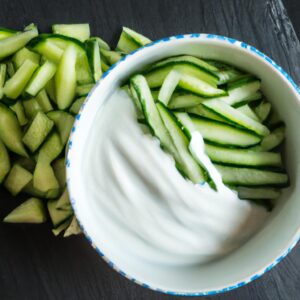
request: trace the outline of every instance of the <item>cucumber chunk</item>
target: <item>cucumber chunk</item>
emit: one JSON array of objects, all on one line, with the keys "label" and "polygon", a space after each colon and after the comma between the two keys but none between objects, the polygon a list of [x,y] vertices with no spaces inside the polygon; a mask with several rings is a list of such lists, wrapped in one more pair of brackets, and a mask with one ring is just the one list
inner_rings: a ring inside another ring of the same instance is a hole
[{"label": "cucumber chunk", "polygon": [[245,168],[230,167],[228,166],[215,165],[217,169],[220,173],[222,177],[223,182],[228,185],[245,186],[270,186],[287,187],[289,183],[288,175],[285,173],[268,171],[264,170]]},{"label": "cucumber chunk", "polygon": [[201,104],[194,107],[188,108],[187,107],[186,112],[206,118],[213,120],[214,120],[225,123],[232,124],[231,122],[223,118],[217,114],[207,108]]},{"label": "cucumber chunk", "polygon": [[34,118],[38,112],[43,111],[42,107],[39,104],[36,99],[37,98],[30,98],[32,99],[25,100],[23,101],[23,105],[25,112],[26,115],[29,120],[30,118],[30,120]]},{"label": "cucumber chunk", "polygon": [[112,65],[119,61],[123,56],[120,52],[110,50],[100,49],[101,56],[104,57],[107,62],[111,65]]},{"label": "cucumber chunk", "polygon": [[56,208],[57,202],[57,200],[49,200],[47,203],[47,205],[49,213],[52,223],[55,229],[57,227],[69,218],[70,218],[73,213],[71,209],[63,210],[58,209]]},{"label": "cucumber chunk", "polygon": [[20,96],[22,92],[25,88],[35,70],[38,68],[38,65],[34,63],[30,60],[26,60],[16,72],[5,84],[3,90],[5,95],[11,99],[15,99]]},{"label": "cucumber chunk", "polygon": [[53,106],[52,106],[47,94],[45,90],[41,90],[37,95],[35,98],[37,102],[41,108],[44,113],[45,111],[45,113],[53,110]]},{"label": "cucumber chunk", "polygon": [[32,180],[32,174],[28,171],[19,165],[18,164],[14,164],[9,173],[4,183],[5,188],[14,196],[15,196],[20,193],[23,188]]},{"label": "cucumber chunk", "polygon": [[62,56],[64,51],[54,43],[50,40],[47,40],[47,39],[37,44],[34,48],[34,50],[47,59],[57,64],[58,64]]},{"label": "cucumber chunk", "polygon": [[52,111],[47,114],[47,115],[54,123],[60,135],[60,139],[61,139],[63,145],[65,145],[66,144],[70,134],[75,119],[72,115],[66,112],[60,111]]},{"label": "cucumber chunk", "polygon": [[83,42],[88,39],[89,39],[90,35],[90,27],[88,23],[83,23],[85,24],[56,24],[52,25],[52,30],[54,34],[59,34],[75,38]]},{"label": "cucumber chunk", "polygon": [[100,49],[110,50],[110,47],[107,42],[106,42],[102,39],[99,37],[92,37],[90,38],[96,40]]},{"label": "cucumber chunk", "polygon": [[60,136],[57,132],[53,131],[55,132],[50,133],[49,138],[48,136],[46,140],[44,143],[41,147],[39,153],[39,155],[43,155],[44,159],[48,159],[46,160],[50,163],[59,156],[59,155],[62,151],[64,147],[64,145],[61,140]]},{"label": "cucumber chunk", "polygon": [[72,220],[69,226],[66,230],[64,234],[64,237],[68,237],[72,235],[77,235],[81,233],[82,233],[81,229],[75,216],[73,216]]},{"label": "cucumber chunk", "polygon": [[38,35],[38,31],[36,27],[37,26],[33,26],[29,29],[23,32],[19,32],[7,38],[0,40],[0,60],[11,55],[17,51],[22,48],[32,39]]},{"label": "cucumber chunk", "polygon": [[188,93],[179,93],[175,92],[172,96],[170,102],[169,101],[168,106],[171,110],[172,109],[189,108],[194,107],[198,105],[207,100],[207,98],[204,98],[194,94]]},{"label": "cucumber chunk", "polygon": [[283,124],[275,129],[267,136],[262,140],[260,146],[258,146],[261,151],[268,151],[273,149],[280,145],[284,140],[285,138],[285,127]]},{"label": "cucumber chunk", "polygon": [[55,176],[57,179],[59,183],[60,188],[64,188],[66,184],[66,169],[65,160],[66,159],[62,158],[54,161],[52,165]]},{"label": "cucumber chunk", "polygon": [[56,205],[56,209],[68,210],[71,209],[71,204],[69,198],[69,196],[67,188],[65,188],[63,193],[59,199],[57,200]]},{"label": "cucumber chunk", "polygon": [[54,103],[56,103],[56,97],[55,82],[55,78],[53,77],[46,85],[45,89],[47,93],[47,94]]},{"label": "cucumber chunk", "polygon": [[22,142],[22,135],[21,128],[17,119],[17,118],[13,112],[8,108],[4,105],[0,103],[0,138],[9,150],[23,156],[27,157],[28,155],[26,151]]},{"label": "cucumber chunk", "polygon": [[59,184],[54,174],[54,172],[49,162],[48,158],[46,158],[42,155],[39,155],[35,170],[33,176],[33,187],[38,190],[46,193],[49,191],[54,190],[58,190],[59,188]]},{"label": "cucumber chunk", "polygon": [[85,97],[81,97],[77,99],[73,102],[73,103],[69,110],[69,112],[75,115],[77,115],[79,112],[82,105],[85,100]]},{"label": "cucumber chunk", "polygon": [[202,103],[205,107],[220,115],[224,118],[225,118],[234,123],[251,131],[252,131],[261,136],[265,136],[269,134],[270,133],[269,129],[265,126],[256,121],[255,121],[239,111],[228,104],[222,101],[216,100],[218,99],[214,99],[212,100],[208,100]]},{"label": "cucumber chunk", "polygon": [[76,87],[76,96],[79,97],[86,97],[92,89],[94,86],[94,84],[87,84],[85,85],[80,85]]},{"label": "cucumber chunk", "polygon": [[22,101],[17,101],[16,103],[10,106],[10,109],[15,112],[16,115],[20,126],[23,126],[27,124],[28,122],[28,120],[25,114],[25,113]]},{"label": "cucumber chunk", "polygon": [[7,38],[17,33],[17,31],[15,30],[10,29],[2,27],[0,27],[0,40],[6,39]]},{"label": "cucumber chunk", "polygon": [[99,80],[102,75],[101,62],[99,47],[99,45],[96,39],[90,39],[86,41],[87,49],[87,53],[94,80],[95,82]]},{"label": "cucumber chunk", "polygon": [[27,86],[25,92],[31,96],[35,96],[45,87],[48,82],[55,74],[57,69],[56,64],[50,61],[45,61],[43,65],[41,66],[36,70]]},{"label": "cucumber chunk", "polygon": [[69,45],[64,52],[58,67],[55,77],[56,96],[58,108],[63,110],[70,106],[73,100],[75,95],[76,81],[76,72],[75,68],[76,64],[76,55],[77,57],[76,49],[73,45]]},{"label": "cucumber chunk", "polygon": [[1,100],[4,94],[3,89],[6,78],[7,65],[5,64],[0,64],[0,98]]},{"label": "cucumber chunk", "polygon": [[281,193],[279,189],[273,188],[262,188],[254,187],[256,188],[244,187],[237,187],[238,195],[240,199],[247,199],[252,200],[259,199],[257,200],[266,199],[276,199],[280,197]]},{"label": "cucumber chunk", "polygon": [[[246,148],[259,143],[261,139],[256,135],[248,131],[234,127],[234,126],[200,117],[201,116],[190,115],[191,119],[196,130],[200,132],[206,142],[209,142],[214,144],[221,145],[229,147],[235,147]],[[174,113],[184,128],[185,126],[184,120],[181,119],[179,113]]]},{"label": "cucumber chunk", "polygon": [[0,184],[1,184],[6,176],[10,170],[10,158],[5,146],[1,140],[0,141]]},{"label": "cucumber chunk", "polygon": [[156,105],[160,115],[172,139],[174,144],[182,163],[180,166],[183,172],[191,181],[195,183],[199,183],[203,182],[206,178],[203,170],[194,159],[190,152],[188,147],[189,145],[189,140],[182,131],[175,118],[171,114],[165,107],[162,103],[158,102]]},{"label": "cucumber chunk", "polygon": [[23,138],[23,141],[26,146],[33,152],[37,150],[38,148],[43,142],[51,130],[54,125],[54,122],[47,117],[43,112],[38,112],[34,119],[32,123],[26,132]]},{"label": "cucumber chunk", "polygon": [[4,218],[3,222],[10,223],[44,223],[47,219],[47,217],[43,202],[43,201],[37,198],[30,198],[12,211],[11,213]]},{"label": "cucumber chunk", "polygon": [[123,29],[117,45],[116,49],[125,53],[129,53],[147,44],[151,43],[151,40],[140,34],[126,27],[123,27]]},{"label": "cucumber chunk", "polygon": [[7,69],[7,73],[9,78],[11,78],[15,73],[15,69],[13,63],[10,61],[6,63]]},{"label": "cucumber chunk", "polygon": [[282,166],[282,162],[280,153],[268,152],[259,152],[243,149],[233,149],[221,147],[216,146],[207,144],[205,147],[205,150],[210,159],[214,162],[222,164],[245,166],[261,167],[265,166],[280,167]]},{"label": "cucumber chunk", "polygon": [[38,65],[40,61],[40,55],[36,53],[31,51],[25,47],[16,52],[12,58],[12,62],[13,62],[16,69],[18,69],[26,60],[30,60],[34,63]]}]

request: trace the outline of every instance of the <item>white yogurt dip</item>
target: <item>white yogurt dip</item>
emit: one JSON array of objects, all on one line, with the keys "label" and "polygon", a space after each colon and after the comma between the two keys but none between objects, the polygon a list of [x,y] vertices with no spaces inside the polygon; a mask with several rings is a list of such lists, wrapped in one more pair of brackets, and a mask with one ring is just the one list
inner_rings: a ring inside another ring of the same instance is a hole
[{"label": "white yogurt dip", "polygon": [[265,209],[248,201],[240,200],[235,193],[222,184],[221,177],[204,152],[203,141],[200,133],[193,132],[190,149],[205,166],[216,184],[218,192],[214,191],[206,184],[195,185],[182,177],[175,167],[174,160],[160,148],[158,140],[150,135],[143,132],[141,125],[137,123],[135,110],[131,100],[125,91],[119,90],[113,94],[98,113],[94,121],[93,130],[89,135],[87,145],[86,157],[82,166],[82,177],[87,188],[86,196],[101,204],[103,217],[114,239],[121,241],[125,251],[131,252],[145,260],[149,260],[154,263],[178,264],[201,263],[226,255],[246,242],[253,234],[259,230],[269,215]]}]

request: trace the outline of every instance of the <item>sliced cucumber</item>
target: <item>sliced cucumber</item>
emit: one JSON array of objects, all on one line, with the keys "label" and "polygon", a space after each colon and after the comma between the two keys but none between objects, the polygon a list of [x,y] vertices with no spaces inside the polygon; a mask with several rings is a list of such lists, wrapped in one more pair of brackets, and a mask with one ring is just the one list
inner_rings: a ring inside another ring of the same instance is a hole
[{"label": "sliced cucumber", "polygon": [[111,65],[112,65],[119,61],[123,56],[120,52],[110,50],[100,49],[101,56],[104,57],[107,62]]},{"label": "sliced cucumber", "polygon": [[11,78],[15,73],[15,69],[13,63],[10,61],[6,63],[7,69],[7,73],[9,78]]},{"label": "sliced cucumber", "polygon": [[0,138],[9,150],[23,156],[27,157],[28,155],[26,151],[22,142],[22,135],[21,128],[17,119],[17,118],[13,112],[8,108],[4,105],[0,103]]},{"label": "sliced cucumber", "polygon": [[261,148],[258,150],[264,151],[268,151],[273,149],[280,145],[284,140],[285,138],[285,127],[284,125],[280,125],[280,126],[276,128],[267,136],[262,140],[260,146],[257,147]]},{"label": "sliced cucumber", "polygon": [[14,196],[15,196],[20,193],[23,188],[31,181],[33,176],[30,172],[19,165],[18,164],[14,164],[9,173],[4,183],[5,188]]},{"label": "sliced cucumber", "polygon": [[15,112],[16,115],[20,126],[23,126],[27,124],[28,122],[28,120],[25,114],[25,113],[22,101],[17,101],[16,103],[10,106],[10,109]]},{"label": "sliced cucumber", "polygon": [[269,134],[269,129],[265,126],[256,121],[255,121],[242,113],[228,104],[222,101],[216,100],[218,99],[212,99],[214,100],[209,100],[202,103],[205,107],[220,115],[224,118],[244,128],[254,132],[259,135],[261,136],[265,136]]},{"label": "sliced cucumber", "polygon": [[38,65],[34,63],[30,60],[26,60],[12,77],[7,81],[6,82],[3,89],[4,94],[8,97],[12,99],[15,99],[20,96],[22,92],[26,86],[35,70],[37,69]]},{"label": "sliced cucumber", "polygon": [[240,199],[245,199],[254,200],[259,199],[257,200],[266,199],[276,199],[280,197],[281,193],[279,189],[273,188],[262,188],[254,187],[256,188],[244,187],[237,187],[238,195]]},{"label": "sliced cucumber", "polygon": [[7,38],[0,40],[0,60],[11,55],[17,51],[22,48],[31,40],[38,35],[38,31],[36,27],[37,26],[33,26],[28,30],[23,31],[25,32],[19,32]]},{"label": "sliced cucumber", "polygon": [[65,145],[69,137],[75,118],[70,114],[66,112],[60,111],[52,111],[47,114],[47,115],[54,123],[58,131],[63,145]]},{"label": "sliced cucumber", "polygon": [[45,111],[45,113],[53,110],[53,107],[51,103],[45,90],[43,89],[37,94],[36,98],[35,98],[37,102],[41,108],[44,113]]},{"label": "sliced cucumber", "polygon": [[172,70],[166,77],[163,83],[159,92],[158,99],[160,101],[166,105],[169,103],[170,99],[180,80],[181,74],[180,72],[176,70]]},{"label": "sliced cucumber", "polygon": [[70,106],[73,100],[75,95],[76,83],[76,68],[75,70],[76,62],[76,58],[77,54],[76,49],[73,45],[69,45],[64,52],[58,67],[55,77],[56,96],[58,108],[63,110]]},{"label": "sliced cucumber", "polygon": [[254,111],[250,108],[248,104],[245,104],[245,105],[238,107],[237,110],[241,112],[250,118],[258,122],[260,122],[260,120]]},{"label": "sliced cucumber", "polygon": [[25,92],[31,96],[35,96],[44,88],[51,78],[55,75],[57,68],[56,64],[50,61],[46,61],[45,63],[36,70],[26,88]]},{"label": "sliced cucumber", "polygon": [[16,30],[8,29],[9,28],[0,27],[0,40],[2,40],[7,38],[11,36],[16,34],[17,32]]},{"label": "sliced cucumber", "polygon": [[61,140],[60,136],[57,132],[53,131],[49,136],[41,147],[39,153],[39,155],[43,155],[44,158],[50,163],[59,156],[59,155],[62,151],[64,147],[64,145]]},{"label": "sliced cucumber", "polygon": [[75,38],[83,42],[88,39],[89,39],[90,35],[90,27],[88,23],[83,23],[85,24],[56,24],[52,25],[52,30],[54,34],[59,34]]},{"label": "sliced cucumber", "polygon": [[207,144],[205,148],[206,153],[213,162],[222,164],[243,166],[260,167],[267,166],[278,167],[282,167],[282,162],[280,153],[268,152],[258,152],[245,149],[233,149],[216,146]]},{"label": "sliced cucumber", "polygon": [[72,235],[77,235],[81,233],[82,233],[82,232],[75,216],[73,216],[72,220],[69,226],[66,230],[64,234],[64,237],[68,237]]},{"label": "sliced cucumber", "polygon": [[1,140],[0,141],[0,184],[1,184],[10,170],[10,158],[5,146]]},{"label": "sliced cucumber", "polygon": [[218,77],[219,79],[218,84],[224,84],[235,80],[239,78],[242,74],[242,72],[231,66],[229,66],[229,65],[219,61],[210,60],[206,60],[206,62],[213,66],[217,68],[218,70],[214,72]]},{"label": "sliced cucumber", "polygon": [[[41,34],[30,42],[29,47],[35,51],[39,52],[40,45],[45,43],[45,42],[49,41],[54,44],[61,49],[64,50],[70,46],[75,47],[76,51],[76,79],[79,84],[85,84],[94,82],[92,74],[90,69],[87,55],[85,45],[78,40],[73,38],[57,34]],[[57,63],[59,61],[60,63],[61,56],[58,59],[53,61]],[[49,60],[53,60],[49,56],[48,58]]]},{"label": "sliced cucumber", "polygon": [[76,87],[76,91],[75,92],[77,97],[86,97],[94,86],[94,84],[87,84],[85,85],[80,85]]},{"label": "sliced cucumber", "polygon": [[188,148],[190,142],[181,129],[176,120],[162,103],[158,102],[156,105],[160,115],[172,139],[178,154],[182,163],[180,166],[183,172],[191,181],[195,183],[199,183],[203,182],[206,178],[203,169],[199,165],[194,159]]},{"label": "sliced cucumber", "polygon": [[99,47],[99,45],[96,39],[90,39],[86,41],[87,49],[87,53],[94,80],[95,82],[99,80],[102,75],[101,62]]},{"label": "sliced cucumber", "polygon": [[49,200],[47,203],[49,214],[51,218],[52,223],[55,229],[57,227],[69,218],[73,213],[71,209],[67,210],[60,210],[56,208],[57,200]]},{"label": "sliced cucumber", "polygon": [[151,43],[151,40],[140,34],[124,26],[119,40],[116,49],[125,53],[129,53],[147,44]]},{"label": "sliced cucumber", "polygon": [[39,111],[43,111],[42,107],[39,104],[36,99],[37,98],[30,98],[32,99],[24,100],[23,103],[23,108],[24,106],[25,113],[28,119],[33,119]]},{"label": "sliced cucumber", "polygon": [[174,156],[176,162],[180,164],[181,160],[168,131],[165,126],[161,118],[154,101],[152,97],[150,89],[144,76],[140,75],[134,75],[130,80],[131,87],[135,90],[137,96],[141,104],[144,114],[146,120],[149,126],[154,134],[159,140],[162,147]]},{"label": "sliced cucumber", "polygon": [[77,99],[73,102],[73,103],[69,110],[70,112],[71,113],[75,115],[78,114],[82,105],[85,100],[85,97],[81,97]]},{"label": "sliced cucumber", "polygon": [[13,62],[16,69],[18,69],[26,60],[30,60],[34,63],[38,65],[40,61],[40,55],[36,53],[31,51],[25,47],[16,52],[12,58],[12,62]]},{"label": "sliced cucumber", "polygon": [[54,174],[54,172],[49,162],[48,158],[46,158],[42,155],[39,155],[35,170],[33,176],[33,187],[38,190],[46,193],[52,190],[58,190],[59,188],[59,184]]},{"label": "sliced cucumber", "polygon": [[54,161],[52,165],[55,176],[59,182],[60,188],[64,188],[66,184],[66,169],[65,160],[66,159],[62,158]]},{"label": "sliced cucumber", "polygon": [[[191,119],[193,123],[195,128],[201,133],[205,141],[215,144],[221,145],[229,147],[235,147],[246,148],[259,143],[261,139],[256,135],[248,131],[241,129],[235,127],[228,124],[225,124],[217,121],[213,121],[208,119],[193,115],[191,115]],[[179,117],[178,113],[174,113],[184,128],[185,126],[184,122]]]},{"label": "sliced cucumber", "polygon": [[37,44],[34,48],[35,51],[47,59],[54,62],[54,63],[58,64],[63,54],[64,50],[59,47],[53,42],[51,40],[45,39],[45,40]]},{"label": "sliced cucumber", "polygon": [[288,186],[289,182],[288,177],[286,173],[275,172],[264,170],[245,168],[229,167],[227,166],[215,165],[217,169],[220,173],[222,177],[224,183],[229,185],[246,186],[273,186],[284,187]]},{"label": "sliced cucumber", "polygon": [[223,118],[217,114],[207,108],[201,104],[194,107],[188,108],[185,111],[191,114],[198,115],[202,117],[207,118],[213,120],[219,121],[220,122],[227,123],[231,124],[231,122]]},{"label": "sliced cucumber", "polygon": [[214,74],[219,70],[217,68],[209,64],[203,60],[199,58],[193,56],[187,55],[182,55],[180,56],[170,57],[152,65],[148,72],[153,72],[151,71],[167,67],[182,66],[191,66],[194,68],[188,70],[193,70],[192,73],[187,72],[185,72],[191,75],[196,75],[196,70],[201,71],[203,75],[198,78],[205,81],[206,81],[214,85],[219,81],[218,76]]},{"label": "sliced cucumber", "polygon": [[270,103],[264,100],[260,102],[259,105],[254,108],[254,110],[256,114],[260,120],[262,122],[263,122],[267,119],[270,114],[271,110],[272,107]]},{"label": "sliced cucumber", "polygon": [[197,106],[198,105],[207,100],[207,98],[205,98],[198,96],[194,94],[188,93],[181,93],[175,92],[172,96],[170,102],[168,103],[168,107],[172,109],[188,108]]},{"label": "sliced cucumber", "polygon": [[47,136],[50,132],[54,125],[54,122],[50,119],[42,112],[38,112],[32,122],[30,126],[27,130],[22,140],[23,140],[24,144],[33,152],[37,150],[38,148],[43,142]]},{"label": "sliced cucumber", "polygon": [[4,218],[3,222],[10,223],[44,223],[47,219],[47,217],[44,206],[43,201],[37,198],[30,198],[12,211],[11,213]]}]

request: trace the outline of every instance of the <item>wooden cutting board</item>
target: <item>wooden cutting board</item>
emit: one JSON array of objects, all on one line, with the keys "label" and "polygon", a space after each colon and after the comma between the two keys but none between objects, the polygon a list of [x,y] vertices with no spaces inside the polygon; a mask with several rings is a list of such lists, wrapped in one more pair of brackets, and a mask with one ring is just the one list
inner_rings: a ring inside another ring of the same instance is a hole
[{"label": "wooden cutting board", "polygon": [[[291,74],[296,83],[300,83],[300,45],[286,12],[280,0],[260,1],[256,0],[226,0],[222,1],[202,0],[77,0],[29,0],[25,1],[9,0],[1,0],[0,25],[19,29],[31,22],[36,22],[42,31],[49,30],[52,23],[90,22],[93,35],[99,35],[115,46],[122,25],[130,27],[144,34],[150,38],[155,39],[176,34],[197,32],[214,33],[231,37],[241,40],[256,47],[267,54]],[[49,225],[37,226],[14,226],[0,223],[0,300],[15,299],[50,299],[87,300],[100,299],[138,299],[173,299],[173,297],[147,290],[127,280],[109,268],[89,245],[83,236],[73,237],[66,239],[53,237]],[[234,291],[214,297],[204,297],[201,299],[261,299],[265,300],[288,299],[300,299],[300,246],[298,245],[287,258],[263,277],[246,286]],[[23,199],[15,200],[0,187],[0,215],[1,219]]]}]

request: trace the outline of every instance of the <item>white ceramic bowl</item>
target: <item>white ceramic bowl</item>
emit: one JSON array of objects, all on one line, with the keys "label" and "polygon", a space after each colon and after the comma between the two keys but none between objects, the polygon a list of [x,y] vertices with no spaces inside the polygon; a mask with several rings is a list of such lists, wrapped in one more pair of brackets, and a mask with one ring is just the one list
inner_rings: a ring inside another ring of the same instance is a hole
[{"label": "white ceramic bowl", "polygon": [[[128,278],[146,287],[159,291],[171,294],[188,295],[209,295],[227,291],[244,285],[257,278],[277,264],[295,245],[299,238],[300,230],[300,220],[299,216],[300,208],[300,156],[298,152],[300,145],[299,129],[300,125],[300,102],[299,89],[285,71],[269,58],[253,47],[241,42],[221,36],[202,34],[193,34],[171,37],[157,41],[138,50],[124,58],[107,71],[89,95],[76,119],[69,143],[69,148],[67,158],[67,175],[68,187],[73,208],[85,234],[92,245],[105,260],[115,269]],[[144,262],[122,250],[122,245],[118,245],[111,236],[109,230],[97,215],[96,210],[101,210],[101,206],[85,196],[85,192],[88,188],[81,179],[82,167],[85,162],[85,146],[96,114],[103,103],[114,90],[132,74],[149,64],[166,57],[180,54],[190,54],[206,58],[217,59],[227,62],[250,72],[262,79],[262,90],[274,106],[286,124],[286,133],[285,156],[287,168],[291,179],[291,187],[285,190],[282,196],[265,227],[238,250],[220,260],[203,265],[185,266],[173,268],[162,265],[155,265]]]}]

